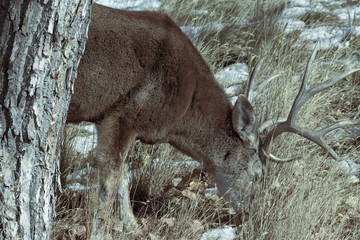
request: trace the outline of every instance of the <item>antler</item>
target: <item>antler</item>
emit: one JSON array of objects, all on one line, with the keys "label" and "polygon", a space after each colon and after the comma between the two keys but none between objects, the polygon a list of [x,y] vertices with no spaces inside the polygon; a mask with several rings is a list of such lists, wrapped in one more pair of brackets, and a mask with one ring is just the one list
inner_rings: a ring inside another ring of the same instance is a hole
[{"label": "antler", "polygon": [[280,74],[277,74],[270,77],[264,81],[260,84],[254,89],[254,79],[256,79],[260,68],[266,57],[267,56],[264,56],[257,62],[253,71],[251,74],[249,81],[247,90],[246,95],[246,97],[250,103],[252,103],[255,97],[259,95],[258,93],[262,90],[263,87],[273,80],[280,76]]},{"label": "antler", "polygon": [[302,80],[302,84],[289,113],[285,121],[282,119],[277,121],[271,120],[265,122],[261,128],[262,130],[271,125],[278,124],[273,130],[268,133],[263,143],[260,143],[260,147],[261,151],[259,153],[261,161],[265,161],[267,157],[269,157],[277,161],[287,161],[295,159],[295,157],[284,159],[277,158],[270,154],[266,154],[266,150],[272,140],[282,133],[287,132],[295,133],[317,144],[329,153],[334,159],[339,160],[340,158],[335,152],[324,140],[324,136],[328,133],[338,128],[348,127],[360,124],[360,119],[354,120],[350,120],[336,123],[316,131],[312,131],[300,128],[294,121],[299,110],[304,104],[308,100],[316,94],[330,87],[351,74],[360,70],[360,68],[357,68],[346,71],[315,87],[310,89],[308,87],[308,81],[311,70],[311,66],[316,55],[318,46],[316,45],[309,60]]}]

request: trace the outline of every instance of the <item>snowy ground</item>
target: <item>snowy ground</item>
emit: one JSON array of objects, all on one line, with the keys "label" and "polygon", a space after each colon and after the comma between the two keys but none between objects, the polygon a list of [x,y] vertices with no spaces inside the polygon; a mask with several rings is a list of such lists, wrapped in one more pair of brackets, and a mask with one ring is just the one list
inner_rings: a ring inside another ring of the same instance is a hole
[{"label": "snowy ground", "polygon": [[[316,43],[320,43],[320,49],[343,48],[350,44],[343,39],[350,33],[356,36],[360,37],[360,26],[351,26],[353,20],[360,17],[360,6],[356,6],[340,8],[333,10],[330,9],[335,4],[340,6],[347,1],[339,1],[323,0],[319,1],[311,0],[292,0],[284,10],[278,24],[279,28],[283,29],[285,33],[289,34],[295,31],[300,31],[299,44],[306,42],[311,42],[313,47]],[[235,102],[237,96],[242,86],[247,80],[249,76],[249,71],[247,65],[243,63],[238,63],[227,67],[216,73],[214,75],[217,80],[225,89],[232,102]],[[160,5],[160,0],[133,0],[129,1],[99,0],[95,2],[119,9],[134,10],[156,10]],[[307,24],[297,18],[308,11],[326,13],[331,13],[338,17],[339,24],[336,26],[324,26],[312,28],[307,28]],[[219,239],[226,240],[235,239],[236,235],[235,228],[227,227],[220,229],[213,229],[203,234],[201,240],[206,240]],[[346,159],[346,161],[333,162],[342,167],[345,174],[349,175],[349,180],[354,183],[359,181],[358,175],[360,171],[360,164],[356,164],[354,160]],[[221,25],[215,23],[211,26],[199,26],[192,28],[182,26],[182,30],[192,39],[198,35],[201,31],[214,28],[221,29]],[[95,138],[79,137],[75,141],[75,149],[80,154],[86,156],[88,151],[84,152],[84,146],[94,146]],[[359,65],[359,61],[355,55],[353,59],[344,59],[351,62],[348,64]],[[84,190],[84,186],[78,185],[71,185],[70,188],[80,190]],[[83,170],[77,173],[80,177],[84,175]],[[88,127],[90,132],[95,132],[94,128]],[[193,161],[189,161],[189,164],[198,164]],[[211,188],[208,192],[214,192]]]},{"label": "snowy ground", "polygon": [[155,10],[159,8],[160,6],[160,1],[158,0],[95,0],[95,2],[96,2],[103,5],[118,9],[131,10],[139,11],[140,10]]}]

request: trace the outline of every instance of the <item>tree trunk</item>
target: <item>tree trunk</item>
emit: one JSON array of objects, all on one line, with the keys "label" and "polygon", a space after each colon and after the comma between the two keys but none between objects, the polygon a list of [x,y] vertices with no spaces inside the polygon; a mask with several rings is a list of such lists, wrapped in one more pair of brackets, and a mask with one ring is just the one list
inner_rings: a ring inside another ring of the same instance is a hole
[{"label": "tree trunk", "polygon": [[89,12],[91,0],[0,0],[0,9],[0,122],[0,239],[49,239],[53,217],[55,213],[56,187],[59,182],[59,170],[58,163],[60,151],[63,140],[63,130],[66,118],[68,106],[78,64],[84,50],[89,20]]}]

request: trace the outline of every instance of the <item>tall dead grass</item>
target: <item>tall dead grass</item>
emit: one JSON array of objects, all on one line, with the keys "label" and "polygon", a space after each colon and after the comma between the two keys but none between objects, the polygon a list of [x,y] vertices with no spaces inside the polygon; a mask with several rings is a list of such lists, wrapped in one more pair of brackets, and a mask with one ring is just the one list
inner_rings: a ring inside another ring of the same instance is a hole
[{"label": "tall dead grass", "polygon": [[[349,184],[348,179],[341,169],[331,164],[331,158],[319,147],[305,140],[291,134],[285,134],[276,139],[269,150],[277,156],[300,156],[299,160],[287,163],[267,162],[265,176],[242,194],[244,205],[243,213],[240,217],[242,224],[238,231],[238,239],[360,239],[360,184]],[[259,82],[274,74],[282,74],[279,78],[265,89],[253,104],[260,122],[270,118],[285,117],[300,86],[300,78],[305,69],[307,61],[311,53],[305,45],[296,44],[299,31],[286,36],[275,27],[280,11],[286,6],[286,1],[278,0],[271,1],[203,0],[192,1],[164,0],[160,10],[170,15],[180,26],[199,26],[220,23],[225,26],[222,30],[205,32],[199,35],[194,43],[214,71],[237,61],[245,61],[252,67],[260,56],[268,55],[257,80]],[[147,239],[199,239],[202,233],[208,229],[233,223],[236,218],[226,202],[215,197],[205,199],[200,190],[201,186],[212,185],[211,180],[206,174],[183,165],[173,168],[172,159],[187,158],[167,145],[148,146],[137,142],[133,147],[131,153],[134,169],[143,166],[142,171],[134,178],[132,193],[135,213],[143,227],[143,233]],[[331,88],[315,96],[302,108],[297,119],[301,126],[313,129],[317,129],[336,121],[359,117],[360,89],[359,74],[354,74]],[[81,193],[67,190],[58,197],[57,214],[53,229],[53,239],[86,239],[92,218],[96,195],[96,190],[88,190]],[[314,63],[310,86],[315,86],[347,68],[340,60],[354,54],[359,57],[359,48],[353,38],[350,47],[345,49],[323,51],[319,52]],[[339,155],[355,159],[359,163],[360,149],[358,142],[345,139],[336,139],[329,137],[328,139]],[[82,160],[73,154],[69,147],[62,158],[65,174],[84,168],[90,169],[93,160]],[[134,233],[123,232],[115,203],[113,219],[109,219],[109,232],[104,238],[127,239],[135,239]],[[183,188],[174,188],[174,179],[188,179]],[[200,187],[186,193],[192,182],[196,182]],[[335,64],[322,64],[326,61]],[[162,160],[157,163],[154,159]],[[88,134],[82,132],[76,134]]]}]

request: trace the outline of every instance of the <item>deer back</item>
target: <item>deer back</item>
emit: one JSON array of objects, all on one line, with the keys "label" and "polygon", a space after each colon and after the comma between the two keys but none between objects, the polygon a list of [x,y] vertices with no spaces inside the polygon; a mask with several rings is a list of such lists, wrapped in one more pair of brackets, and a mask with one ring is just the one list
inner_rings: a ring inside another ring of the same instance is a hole
[{"label": "deer back", "polygon": [[68,117],[68,122],[90,121],[94,122],[99,121],[111,112],[120,109],[128,119],[140,128],[150,130],[145,125],[151,123],[152,127],[157,129],[170,127],[189,110],[191,104],[201,105],[203,113],[210,114],[216,123],[216,115],[224,116],[231,114],[231,108],[226,96],[223,91],[213,79],[211,71],[196,49],[175,23],[168,17],[160,13],[150,12],[130,12],[113,9],[94,4],[92,11],[92,18],[85,52],[78,69],[78,76],[75,82],[74,93],[71,100]]}]

